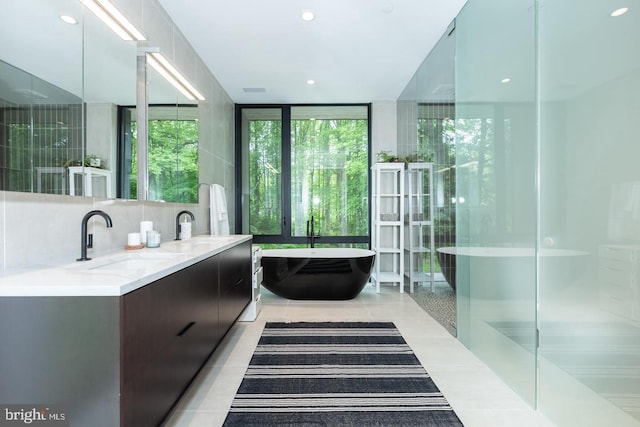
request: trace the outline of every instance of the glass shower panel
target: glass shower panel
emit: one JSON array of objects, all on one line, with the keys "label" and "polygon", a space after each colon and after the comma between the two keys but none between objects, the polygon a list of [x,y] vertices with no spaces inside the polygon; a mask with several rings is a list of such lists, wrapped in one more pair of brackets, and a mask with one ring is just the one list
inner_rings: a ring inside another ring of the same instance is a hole
[{"label": "glass shower panel", "polygon": [[[617,17],[611,14],[626,3],[614,4],[608,0],[581,2],[570,0],[540,1],[539,18],[540,127],[540,208],[539,311],[540,333],[539,364],[539,409],[558,425],[596,425],[639,426],[640,420],[640,185],[638,119],[640,115],[640,55],[636,46],[640,36],[640,10],[631,8]],[[569,26],[566,16],[572,16]]]},{"label": "glass shower panel", "polygon": [[535,405],[536,387],[536,121],[535,95],[535,0],[508,2],[499,0],[488,0],[479,2],[468,2],[456,19],[456,112],[456,248],[458,319],[458,338],[531,405]]}]

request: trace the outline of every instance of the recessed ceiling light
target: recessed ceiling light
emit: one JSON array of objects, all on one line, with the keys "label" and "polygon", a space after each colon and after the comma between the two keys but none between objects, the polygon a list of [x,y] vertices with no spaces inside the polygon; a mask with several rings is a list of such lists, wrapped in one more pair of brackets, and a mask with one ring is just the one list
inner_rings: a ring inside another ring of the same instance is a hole
[{"label": "recessed ceiling light", "polygon": [[316,81],[312,79],[308,79],[310,80],[307,80],[307,84],[312,85],[313,85],[317,82]]},{"label": "recessed ceiling light", "polygon": [[77,24],[77,20],[70,16],[66,15],[60,15],[60,19],[66,23],[69,24],[73,24],[71,25]]},{"label": "recessed ceiling light", "polygon": [[502,79],[501,82],[503,83],[507,83],[511,81],[511,79],[507,77],[507,78]]},{"label": "recessed ceiling light", "polygon": [[611,15],[613,17],[617,17],[622,15],[628,12],[629,8],[627,7],[622,7],[624,8],[620,8],[612,12]]},{"label": "recessed ceiling light", "polygon": [[314,20],[315,16],[313,12],[309,11],[304,11],[301,16],[304,21],[310,21]]}]

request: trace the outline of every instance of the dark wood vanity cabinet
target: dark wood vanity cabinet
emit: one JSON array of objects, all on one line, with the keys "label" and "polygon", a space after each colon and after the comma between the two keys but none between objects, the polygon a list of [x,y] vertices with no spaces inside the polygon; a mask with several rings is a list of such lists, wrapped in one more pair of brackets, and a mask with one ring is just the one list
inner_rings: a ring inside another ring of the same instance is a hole
[{"label": "dark wood vanity cabinet", "polygon": [[[163,422],[195,376],[251,299],[251,239],[238,237],[242,242],[123,295],[53,295],[0,297],[0,323],[6,326],[0,330],[0,403],[19,405],[53,404],[60,405],[70,425],[98,427],[138,427],[157,426]],[[84,276],[91,278],[93,274],[78,270]]]},{"label": "dark wood vanity cabinet", "polygon": [[251,299],[251,242],[247,241],[121,297],[121,371],[121,426],[155,426],[160,424],[211,354],[219,342]]}]

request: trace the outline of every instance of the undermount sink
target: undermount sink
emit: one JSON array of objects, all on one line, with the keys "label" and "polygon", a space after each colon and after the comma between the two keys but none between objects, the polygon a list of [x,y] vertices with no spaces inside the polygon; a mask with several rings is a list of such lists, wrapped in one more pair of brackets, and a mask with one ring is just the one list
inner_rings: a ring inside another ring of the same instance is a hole
[{"label": "undermount sink", "polygon": [[174,258],[184,256],[184,253],[180,252],[139,252],[135,253],[128,253],[117,257],[121,260],[140,260],[138,259],[147,260],[153,260]]},{"label": "undermount sink", "polygon": [[90,261],[74,264],[69,267],[70,270],[111,270],[116,271],[129,270],[136,270],[146,268],[151,265],[172,259],[176,259],[184,256],[184,253],[176,252],[141,252],[137,253],[130,253],[109,257],[102,258],[97,258]]},{"label": "undermount sink", "polygon": [[102,265],[90,269],[93,270],[113,270],[117,271],[128,270],[137,270],[145,267],[151,264],[154,264],[160,261],[160,259],[146,258],[140,258],[136,259],[127,259],[116,261]]},{"label": "undermount sink", "polygon": [[218,244],[221,242],[225,243],[234,241],[237,236],[233,235],[226,236],[208,236],[203,239],[197,237],[190,239],[180,241],[180,243],[187,244],[205,244],[209,245]]}]

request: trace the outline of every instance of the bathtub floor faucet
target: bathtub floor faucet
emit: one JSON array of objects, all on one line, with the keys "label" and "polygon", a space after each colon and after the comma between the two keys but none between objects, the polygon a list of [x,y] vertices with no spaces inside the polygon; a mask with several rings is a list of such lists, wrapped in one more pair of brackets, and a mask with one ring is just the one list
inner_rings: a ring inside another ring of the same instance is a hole
[{"label": "bathtub floor faucet", "polygon": [[312,216],[310,221],[308,220],[306,226],[307,224],[307,235],[306,233],[308,243],[311,248],[315,248],[315,239],[319,237],[320,237],[319,231],[316,235],[315,228],[315,223],[314,216]]}]

